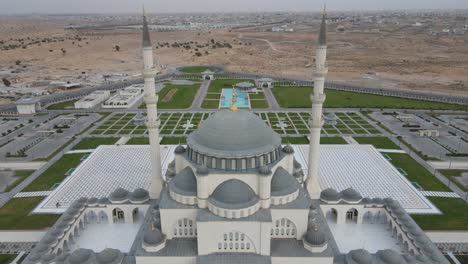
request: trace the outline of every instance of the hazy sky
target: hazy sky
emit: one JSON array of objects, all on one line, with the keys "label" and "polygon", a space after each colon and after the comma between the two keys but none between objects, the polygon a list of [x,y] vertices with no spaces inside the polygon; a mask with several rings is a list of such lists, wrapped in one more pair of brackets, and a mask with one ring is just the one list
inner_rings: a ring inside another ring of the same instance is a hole
[{"label": "hazy sky", "polygon": [[[0,13],[5,14],[31,13],[134,13],[139,11],[143,2],[150,12],[205,12],[218,11],[225,12],[248,11],[319,11],[325,0],[138,0],[45,0],[0,0]],[[468,0],[352,0],[327,0],[327,5],[330,10],[371,10],[394,9],[468,9]]]}]

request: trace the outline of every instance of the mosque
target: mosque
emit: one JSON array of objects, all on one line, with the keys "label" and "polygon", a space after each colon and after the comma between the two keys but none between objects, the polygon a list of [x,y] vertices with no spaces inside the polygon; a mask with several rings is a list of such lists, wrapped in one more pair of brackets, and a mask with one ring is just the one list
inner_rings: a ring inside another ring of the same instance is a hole
[{"label": "mosque", "polygon": [[[318,181],[318,165],[320,133],[323,122],[322,107],[325,100],[324,84],[327,73],[326,60],[327,47],[326,36],[326,16],[324,12],[321,24],[316,58],[315,83],[312,98],[312,112],[307,176],[294,156],[296,149],[291,145],[282,146],[280,137],[255,114],[237,109],[235,102],[229,111],[219,111],[203,122],[197,130],[189,135],[186,147],[180,145],[174,148],[174,159],[163,176],[161,166],[161,151],[159,143],[159,121],[157,115],[158,96],[155,92],[155,68],[153,64],[153,52],[146,17],[143,16],[143,45],[145,97],[150,144],[151,180],[149,189],[139,188],[132,190],[117,188],[107,197],[77,199],[66,211],[27,257],[26,263],[138,263],[191,263],[195,264],[224,263],[307,263],[330,264],[335,263],[358,264],[384,263],[388,264],[433,263],[449,263],[441,253],[397,201],[391,198],[366,198],[353,188],[337,191],[331,188],[321,190]],[[129,240],[127,249],[115,248],[110,244],[123,239]],[[106,237],[100,232],[111,227],[106,245],[96,246]],[[356,243],[363,246],[352,249]]]}]

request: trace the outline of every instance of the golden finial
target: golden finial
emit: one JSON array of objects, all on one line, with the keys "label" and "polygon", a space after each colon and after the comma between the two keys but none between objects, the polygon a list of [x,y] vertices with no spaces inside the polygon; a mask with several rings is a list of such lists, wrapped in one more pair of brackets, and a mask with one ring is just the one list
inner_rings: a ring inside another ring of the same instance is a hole
[{"label": "golden finial", "polygon": [[147,17],[146,16],[146,11],[144,3],[142,6],[143,14],[143,16]]},{"label": "golden finial", "polygon": [[326,7],[326,3],[325,1],[323,9],[323,13],[321,14],[326,15],[327,14]]},{"label": "golden finial", "polygon": [[232,104],[230,108],[231,113],[232,112],[236,112],[238,111],[237,102],[237,97],[236,88],[234,84],[231,86],[233,87],[232,96]]},{"label": "golden finial", "polygon": [[318,230],[318,225],[316,222],[314,225],[314,231],[317,232]]},{"label": "golden finial", "polygon": [[154,223],[152,223],[151,226],[151,230],[154,231],[155,230]]}]

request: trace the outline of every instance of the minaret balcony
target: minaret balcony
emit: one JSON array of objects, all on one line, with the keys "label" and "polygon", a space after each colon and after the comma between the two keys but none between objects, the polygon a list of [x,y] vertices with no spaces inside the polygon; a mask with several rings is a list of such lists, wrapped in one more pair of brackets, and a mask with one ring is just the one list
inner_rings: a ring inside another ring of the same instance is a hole
[{"label": "minaret balcony", "polygon": [[152,69],[145,69],[143,73],[144,78],[146,79],[150,78],[154,78],[156,75],[158,71],[154,68],[150,68]]},{"label": "minaret balcony", "polygon": [[324,103],[326,99],[326,95],[325,94],[321,94],[317,95],[311,94],[311,95],[310,99],[311,97],[312,104],[322,104]]},{"label": "minaret balcony", "polygon": [[324,120],[323,117],[321,117],[318,119],[312,117],[309,121],[309,124],[310,128],[322,128],[324,124]]}]

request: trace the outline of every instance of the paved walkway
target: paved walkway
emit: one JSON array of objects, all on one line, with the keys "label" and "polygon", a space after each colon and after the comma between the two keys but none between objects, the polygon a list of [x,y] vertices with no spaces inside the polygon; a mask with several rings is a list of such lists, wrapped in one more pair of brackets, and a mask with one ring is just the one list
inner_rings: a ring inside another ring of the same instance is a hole
[{"label": "paved walkway", "polygon": [[42,230],[40,231],[0,231],[0,243],[3,242],[17,243],[28,242],[39,242],[45,234],[47,232]]},{"label": "paved walkway", "polygon": [[84,150],[71,150],[65,153],[68,154],[76,154],[87,153],[91,153],[96,149],[88,149]]},{"label": "paved walkway", "polygon": [[426,234],[434,243],[468,243],[468,231],[427,231]]},{"label": "paved walkway", "polygon": [[43,166],[47,162],[0,162],[0,168],[4,169],[21,170],[34,170],[38,169]]},{"label": "paved walkway", "polygon": [[432,161],[428,162],[433,168],[438,169],[453,169],[464,170],[468,169],[468,161]]},{"label": "paved walkway", "polygon": [[15,264],[19,262],[19,261],[26,252],[22,251],[17,255],[17,256],[11,263],[11,264]]},{"label": "paved walkway", "polygon": [[121,137],[115,144],[116,145],[123,145],[127,143],[130,139],[130,137],[124,136],[125,137]]},{"label": "paved walkway", "polygon": [[349,136],[343,136],[343,139],[348,143],[346,144],[355,145],[359,145],[359,144],[353,137]]},{"label": "paved walkway", "polygon": [[384,153],[393,153],[406,154],[407,152],[403,150],[389,149],[378,149],[379,152]]},{"label": "paved walkway", "polygon": [[449,252],[448,255],[455,264],[462,264],[453,254],[452,252]]},{"label": "paved walkway", "polygon": [[14,198],[18,198],[33,197],[44,197],[49,195],[53,192],[51,191],[41,191],[37,192],[21,192],[14,195]]},{"label": "paved walkway", "polygon": [[202,109],[202,105],[207,93],[211,83],[211,80],[204,80],[201,85],[192,103],[191,109],[196,110],[200,110]]},{"label": "paved walkway", "polygon": [[451,192],[445,192],[427,191],[421,191],[422,194],[427,197],[438,197],[455,198],[461,198],[457,193]]}]

